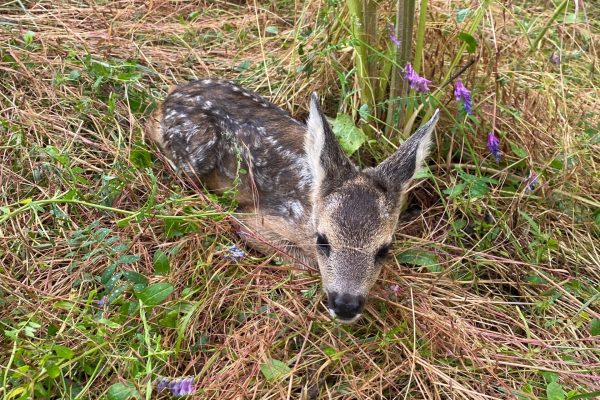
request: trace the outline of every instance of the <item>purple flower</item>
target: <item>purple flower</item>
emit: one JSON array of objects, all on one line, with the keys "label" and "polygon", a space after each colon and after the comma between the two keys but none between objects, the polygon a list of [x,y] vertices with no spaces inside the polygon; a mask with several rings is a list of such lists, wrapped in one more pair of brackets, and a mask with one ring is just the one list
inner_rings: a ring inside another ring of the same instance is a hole
[{"label": "purple flower", "polygon": [[183,396],[193,394],[195,390],[193,383],[193,378],[188,378],[176,381],[172,381],[169,385],[169,388],[174,396]]},{"label": "purple flower", "polygon": [[107,296],[103,296],[102,298],[97,301],[97,305],[100,307],[102,307],[106,305],[108,300]]},{"label": "purple flower", "polygon": [[165,389],[169,389],[173,396],[184,396],[194,394],[195,391],[194,380],[195,379],[191,378],[175,379],[171,380],[167,378],[159,378],[156,382],[157,391],[161,391]]},{"label": "purple flower", "polygon": [[230,257],[236,259],[240,259],[244,257],[245,256],[245,252],[236,246],[234,245],[228,248],[227,251],[228,252],[227,257]]},{"label": "purple flower", "polygon": [[493,131],[488,134],[487,141],[487,147],[497,163],[499,162],[501,158],[500,147],[500,142],[499,138],[495,136],[495,135]]},{"label": "purple flower", "polygon": [[410,87],[418,92],[424,92],[429,91],[428,84],[432,82],[425,78],[420,76],[415,72],[410,63],[407,63],[404,70],[405,74],[403,78],[409,82]]},{"label": "purple flower", "polygon": [[390,24],[389,25],[389,37],[390,39],[396,47],[400,48],[401,46],[401,42],[397,37],[395,33],[395,29],[394,25]]},{"label": "purple flower", "polygon": [[472,114],[472,102],[471,93],[464,85],[459,78],[456,82],[454,90],[454,96],[457,101],[462,101],[464,109],[467,114]]},{"label": "purple flower", "polygon": [[556,65],[559,65],[561,62],[561,58],[560,54],[555,52],[555,53],[552,54],[549,59],[550,62]]},{"label": "purple flower", "polygon": [[159,392],[165,389],[169,386],[170,381],[168,379],[164,378],[159,378],[156,382],[157,391],[159,391]]},{"label": "purple flower", "polygon": [[399,285],[397,284],[393,284],[395,285],[390,285],[390,290],[397,296],[401,293],[401,289]]},{"label": "purple flower", "polygon": [[539,182],[538,176],[534,171],[530,171],[530,173],[528,177],[524,180],[525,188],[525,193],[530,193],[538,186]]}]

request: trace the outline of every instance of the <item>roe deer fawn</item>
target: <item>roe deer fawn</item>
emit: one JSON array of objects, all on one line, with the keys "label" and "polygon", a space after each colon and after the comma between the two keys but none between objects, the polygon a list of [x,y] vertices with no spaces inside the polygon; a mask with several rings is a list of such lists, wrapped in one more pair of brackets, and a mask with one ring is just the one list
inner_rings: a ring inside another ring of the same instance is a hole
[{"label": "roe deer fawn", "polygon": [[250,244],[264,252],[269,242],[295,259],[319,268],[330,314],[342,322],[351,323],[360,317],[369,291],[378,277],[382,262],[390,248],[400,212],[402,200],[411,181],[427,156],[433,130],[438,120],[438,112],[378,167],[359,170],[342,151],[320,107],[317,95],[313,93],[310,100],[310,112],[306,125],[292,118],[284,111],[257,94],[224,80],[204,79],[177,86],[150,119],[146,132],[175,166],[199,181],[209,190],[221,192],[236,185],[239,210],[246,213],[238,216],[244,227],[240,233]]}]

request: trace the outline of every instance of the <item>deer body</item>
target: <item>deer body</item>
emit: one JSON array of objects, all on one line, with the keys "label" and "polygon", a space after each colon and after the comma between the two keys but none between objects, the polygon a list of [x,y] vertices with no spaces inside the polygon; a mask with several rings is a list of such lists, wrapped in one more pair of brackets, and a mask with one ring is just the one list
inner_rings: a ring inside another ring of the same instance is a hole
[{"label": "deer body", "polygon": [[368,293],[378,275],[382,260],[389,249],[400,211],[401,197],[426,156],[437,115],[409,139],[389,158],[377,167],[360,171],[343,153],[319,107],[316,94],[311,97],[309,118],[306,125],[292,118],[284,111],[256,94],[225,80],[203,79],[176,87],[149,121],[146,133],[178,168],[199,181],[209,190],[222,192],[235,186],[242,224],[246,227],[239,233],[254,247],[266,253],[271,244],[303,263],[319,267],[331,314],[344,322],[352,322],[360,316]]}]

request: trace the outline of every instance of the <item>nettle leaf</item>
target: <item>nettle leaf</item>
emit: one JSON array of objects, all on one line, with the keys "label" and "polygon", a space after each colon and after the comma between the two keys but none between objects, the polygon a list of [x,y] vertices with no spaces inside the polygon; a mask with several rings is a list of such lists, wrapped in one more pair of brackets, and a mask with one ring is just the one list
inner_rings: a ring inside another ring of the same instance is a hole
[{"label": "nettle leaf", "polygon": [[166,283],[155,283],[139,291],[135,292],[136,297],[142,301],[145,305],[150,306],[155,306],[161,303],[173,292],[174,288],[172,284]]},{"label": "nettle leaf", "polygon": [[477,46],[477,42],[475,38],[471,35],[470,34],[465,32],[461,32],[457,37],[467,45],[467,51],[470,53],[474,53],[476,50]]},{"label": "nettle leaf", "polygon": [[107,400],[127,400],[132,398],[136,398],[136,399],[140,398],[139,393],[135,387],[132,383],[116,383],[109,388],[107,392]]},{"label": "nettle leaf", "polygon": [[428,271],[433,272],[441,272],[442,268],[439,262],[438,257],[434,253],[424,250],[413,249],[415,250],[408,250],[396,256],[396,258],[400,263],[426,267]]},{"label": "nettle leaf", "polygon": [[268,359],[265,363],[261,363],[260,368],[261,372],[267,381],[274,382],[280,380],[289,374],[291,371],[290,367],[285,363],[281,361],[274,359]]},{"label": "nettle leaf", "polygon": [[362,130],[356,127],[352,118],[345,114],[338,114],[335,120],[330,121],[332,126],[333,131],[338,140],[339,143],[345,153],[350,156],[357,150],[367,141],[367,137]]}]

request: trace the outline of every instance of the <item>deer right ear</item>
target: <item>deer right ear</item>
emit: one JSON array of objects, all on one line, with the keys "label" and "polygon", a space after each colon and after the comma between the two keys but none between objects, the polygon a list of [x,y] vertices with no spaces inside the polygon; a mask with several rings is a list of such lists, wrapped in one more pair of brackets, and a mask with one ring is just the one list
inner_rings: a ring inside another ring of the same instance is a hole
[{"label": "deer right ear", "polygon": [[396,152],[374,169],[373,172],[387,188],[399,198],[403,192],[405,192],[410,182],[422,167],[429,152],[432,140],[432,134],[439,118],[439,110],[436,110],[430,120],[420,128],[398,148]]},{"label": "deer right ear", "polygon": [[337,141],[333,132],[320,108],[317,94],[313,92],[310,99],[310,109],[304,145],[309,165],[310,170],[314,179],[314,187],[324,195],[330,192],[356,172],[356,168],[346,155],[343,152]]}]

